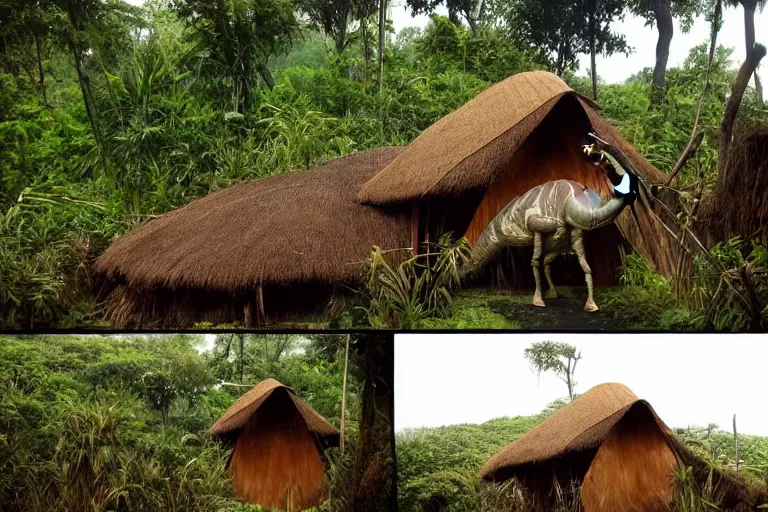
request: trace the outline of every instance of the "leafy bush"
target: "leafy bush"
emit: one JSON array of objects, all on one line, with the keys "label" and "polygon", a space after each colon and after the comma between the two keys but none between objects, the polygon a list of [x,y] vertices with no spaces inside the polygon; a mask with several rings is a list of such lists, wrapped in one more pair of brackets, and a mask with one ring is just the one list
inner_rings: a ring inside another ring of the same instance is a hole
[{"label": "leafy bush", "polygon": [[442,237],[437,245],[438,252],[418,255],[410,258],[394,267],[389,264],[384,254],[379,247],[374,247],[363,277],[364,289],[362,293],[364,302],[363,307],[371,327],[410,328],[417,326],[423,320],[433,317],[445,317],[450,313],[451,301],[451,291],[459,286],[459,268],[467,261],[469,252],[466,240],[462,239],[453,244],[448,233]]}]

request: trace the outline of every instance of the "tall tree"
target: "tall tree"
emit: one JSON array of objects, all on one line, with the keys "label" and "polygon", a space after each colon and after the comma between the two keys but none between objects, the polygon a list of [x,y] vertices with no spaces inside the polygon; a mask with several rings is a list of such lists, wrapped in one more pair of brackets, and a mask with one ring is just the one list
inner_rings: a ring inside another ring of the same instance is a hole
[{"label": "tall tree", "polygon": [[377,55],[378,59],[378,80],[379,92],[382,92],[383,86],[384,60],[386,30],[387,0],[379,0],[378,34],[378,51]]},{"label": "tall tree", "polygon": [[347,31],[349,20],[353,10],[355,2],[352,0],[300,0],[296,3],[299,10],[308,16],[311,23],[315,26],[321,29],[329,36],[333,38],[336,52],[341,54],[348,45]]},{"label": "tall tree", "polygon": [[268,66],[269,57],[288,46],[298,25],[293,4],[290,0],[171,0],[172,7],[195,31],[203,41],[210,52],[209,59],[213,66],[211,76],[224,74],[230,81],[232,110],[242,113],[250,107],[259,78],[271,89],[274,85],[274,80]]},{"label": "tall tree", "polygon": [[412,10],[413,14],[430,14],[434,13],[437,7],[441,5],[445,6],[448,11],[450,20],[457,24],[460,22],[459,16],[463,17],[467,22],[472,32],[473,36],[477,35],[480,26],[485,22],[485,18],[490,0],[406,0],[406,5]]},{"label": "tall tree", "polygon": [[[507,16],[507,25],[513,38],[520,46],[529,48],[538,53],[542,60],[548,63],[560,77],[567,70],[576,70],[579,54],[590,54],[594,58],[597,54],[610,55],[620,52],[628,54],[630,50],[623,35],[612,31],[611,26],[615,21],[623,19],[624,3],[618,0],[608,0],[597,2],[593,0],[580,0],[576,2],[565,0],[516,0],[510,7]],[[596,84],[596,71],[593,79]]]},{"label": "tall tree", "polygon": [[703,11],[704,0],[630,0],[628,5],[631,12],[646,19],[648,25],[656,24],[659,34],[656,47],[655,62],[652,81],[654,92],[652,98],[653,102],[658,102],[663,97],[663,93],[670,49],[674,33],[674,18],[679,18],[683,32],[687,34],[693,23],[693,19]]},{"label": "tall tree", "polygon": [[[733,6],[738,6],[739,4],[743,7],[745,34],[745,44],[746,50],[745,59],[750,59],[755,48],[756,39],[754,17],[757,10],[763,11],[767,0],[727,0],[727,3]],[[762,102],[762,85],[756,71],[754,77],[758,101]]]},{"label": "tall tree", "polygon": [[26,0],[20,0],[10,3],[0,3],[0,50],[0,67],[16,75],[21,67],[34,83],[33,74],[37,74],[38,87],[43,98],[44,104],[48,105],[45,86],[45,76],[43,68],[43,58],[44,48],[50,35],[50,27],[54,20],[51,5],[40,1]]},{"label": "tall tree", "polygon": [[524,357],[530,361],[533,370],[540,374],[543,372],[552,372],[567,385],[569,397],[573,401],[574,389],[577,383],[574,378],[577,364],[581,357],[581,353],[577,351],[576,347],[567,344],[550,341],[533,343],[529,348],[524,349]]}]

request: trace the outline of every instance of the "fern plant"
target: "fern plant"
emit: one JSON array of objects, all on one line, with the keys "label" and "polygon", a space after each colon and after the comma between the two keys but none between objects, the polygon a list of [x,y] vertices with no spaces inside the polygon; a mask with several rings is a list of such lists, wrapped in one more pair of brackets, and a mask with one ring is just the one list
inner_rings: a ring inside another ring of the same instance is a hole
[{"label": "fern plant", "polygon": [[467,242],[464,238],[452,243],[450,234],[445,234],[438,240],[436,252],[421,254],[410,258],[395,266],[391,265],[381,248],[374,246],[363,277],[363,309],[371,326],[381,328],[399,328],[410,329],[418,326],[420,322],[428,318],[449,316],[451,309],[452,298],[451,292],[460,286],[459,269],[468,260],[469,250]]}]

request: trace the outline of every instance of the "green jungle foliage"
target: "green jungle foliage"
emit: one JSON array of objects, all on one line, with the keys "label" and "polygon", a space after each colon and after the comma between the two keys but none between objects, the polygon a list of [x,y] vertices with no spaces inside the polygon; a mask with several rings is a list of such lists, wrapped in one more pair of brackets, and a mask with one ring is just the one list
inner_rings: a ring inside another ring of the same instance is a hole
[{"label": "green jungle foliage", "polygon": [[[158,336],[78,336],[0,337],[0,508],[5,511],[105,511],[109,510],[232,511],[260,510],[236,501],[225,468],[231,449],[205,432],[239,395],[250,389],[217,382],[254,384],[270,376],[291,387],[334,425],[339,426],[344,360],[344,336],[252,336],[218,335],[209,351],[200,351],[203,336],[174,335]],[[348,390],[347,450],[342,458],[335,449],[329,450],[331,491],[335,501],[322,504],[320,510],[345,510],[334,505],[350,499],[350,481],[360,414],[361,379],[355,354],[351,354]]]},{"label": "green jungle foliage", "polygon": [[[501,484],[487,484],[479,482],[479,470],[486,460],[502,448],[520,437],[566,403],[566,400],[557,400],[538,415],[512,418],[497,418],[481,424],[468,424],[404,430],[396,434],[399,487],[398,492],[400,510],[405,512],[426,510],[499,512],[528,510],[525,491],[513,482]],[[715,424],[706,428],[694,429],[677,429],[676,434],[692,449],[715,467],[732,466],[735,459],[733,434],[719,430]],[[759,485],[768,481],[768,438],[744,435],[739,435],[740,474]],[[675,512],[714,510],[707,503],[707,497],[712,495],[711,489],[701,488],[695,484],[686,469],[681,469],[678,475],[679,499]],[[562,490],[563,494],[559,508],[554,512],[579,511],[578,488]]]},{"label": "green jungle foliage", "polygon": [[[44,2],[0,0],[0,15],[8,20],[0,28],[0,328],[103,326],[103,308],[94,297],[99,284],[91,271],[93,261],[115,237],[151,218],[232,183],[310,167],[357,150],[408,143],[424,129],[495,82],[521,71],[556,68],[550,55],[542,55],[512,22],[531,6],[522,0],[494,2],[471,29],[436,15],[425,29],[408,28],[388,37],[381,90],[377,83],[376,8],[362,2],[348,2],[350,19],[363,20],[338,39],[337,15],[324,10],[326,3],[309,0],[148,1],[141,9],[119,0],[84,2],[57,0]],[[704,83],[707,43],[694,47],[684,65],[667,70],[665,100],[651,103],[651,68],[643,68],[622,84],[597,84],[602,114],[614,121],[624,136],[663,171],[670,169],[688,142],[696,105]],[[717,130],[734,70],[733,50],[719,47],[711,72],[711,87],[703,103],[700,125],[706,133],[698,158],[708,182],[715,180]],[[582,42],[565,52],[564,79],[580,92],[591,93],[589,81],[571,72],[572,55]],[[742,123],[767,114],[749,90],[738,114]],[[719,329],[738,328],[740,316],[727,308],[707,316]],[[623,51],[620,35],[607,30],[598,41],[608,51]],[[683,184],[695,174],[691,164],[681,172]]]}]

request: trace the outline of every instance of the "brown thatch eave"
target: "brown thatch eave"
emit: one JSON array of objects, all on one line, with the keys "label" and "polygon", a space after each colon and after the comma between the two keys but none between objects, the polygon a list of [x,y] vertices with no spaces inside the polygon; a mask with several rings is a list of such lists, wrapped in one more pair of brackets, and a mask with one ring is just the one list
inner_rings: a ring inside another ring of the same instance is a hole
[{"label": "brown thatch eave", "polygon": [[633,408],[641,407],[647,410],[666,439],[669,447],[681,465],[692,468],[695,481],[702,486],[711,477],[717,500],[728,509],[741,504],[756,506],[768,501],[768,491],[756,487],[737,475],[711,466],[691,451],[658,416],[652,406],[645,400],[639,399],[623,384],[607,383],[596,386],[554,413],[534,428],[487,460],[480,470],[480,478],[489,481],[503,480],[515,474],[516,470],[522,470],[536,464],[561,460],[599,448],[615,425]]},{"label": "brown thatch eave", "polygon": [[597,104],[573,90],[558,77],[544,71],[532,71],[515,75],[490,87],[457,110],[447,115],[428,128],[385,168],[362,187],[357,197],[359,201],[368,204],[390,204],[431,197],[457,196],[474,189],[487,188],[501,177],[519,147],[560,101],[575,99],[585,112],[596,133],[622,150],[637,168],[642,177],[651,182],[659,181],[662,175],[621,137],[616,130],[596,113]]},{"label": "brown thatch eave", "polygon": [[408,248],[410,243],[409,212],[394,208],[375,208],[357,203],[354,197],[361,185],[393,159],[403,148],[387,147],[362,152],[334,160],[315,170],[296,172],[239,184],[195,200],[183,207],[150,221],[115,241],[98,259],[96,269],[110,281],[123,282],[134,289],[179,288],[237,291],[252,289],[259,284],[320,283],[356,282],[359,278],[361,263],[369,256],[371,247],[377,245],[386,250]]},{"label": "brown thatch eave", "polygon": [[495,473],[526,464],[539,462],[558,458],[570,453],[594,448],[600,444],[613,426],[638,399],[626,386],[616,383],[607,383],[596,386],[569,404],[558,410],[524,435],[492,456],[482,467],[480,473],[481,477],[493,481]]},{"label": "brown thatch eave", "polygon": [[298,397],[293,390],[274,379],[270,378],[259,383],[246,393],[237,399],[214,424],[209,430],[210,434],[217,436],[224,436],[236,433],[244,428],[255,413],[276,391],[282,390],[286,392],[306,423],[310,431],[315,435],[323,439],[326,446],[338,446],[340,432],[307,403]]}]

